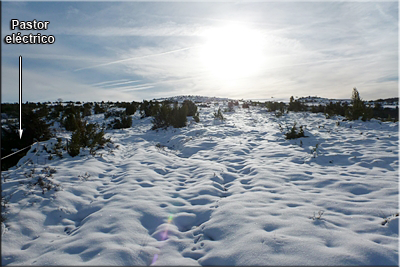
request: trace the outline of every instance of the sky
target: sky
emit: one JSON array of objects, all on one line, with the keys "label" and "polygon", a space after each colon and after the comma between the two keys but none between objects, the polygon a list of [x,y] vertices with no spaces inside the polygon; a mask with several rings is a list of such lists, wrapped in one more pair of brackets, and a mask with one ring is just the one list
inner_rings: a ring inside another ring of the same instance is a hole
[{"label": "sky", "polygon": [[[66,101],[139,101],[181,95],[195,95],[225,97],[240,99],[264,99],[315,96],[334,98],[350,98],[354,86],[359,90],[361,98],[368,100],[398,96],[398,2],[244,2],[165,2],[2,2],[1,26],[2,38],[13,33],[51,35],[56,39],[55,44],[6,44],[2,41],[1,102],[19,102],[19,56],[22,56],[22,79],[23,101],[37,102],[54,101],[60,98]],[[11,30],[10,25],[11,18],[23,21],[49,21],[48,30]]]}]

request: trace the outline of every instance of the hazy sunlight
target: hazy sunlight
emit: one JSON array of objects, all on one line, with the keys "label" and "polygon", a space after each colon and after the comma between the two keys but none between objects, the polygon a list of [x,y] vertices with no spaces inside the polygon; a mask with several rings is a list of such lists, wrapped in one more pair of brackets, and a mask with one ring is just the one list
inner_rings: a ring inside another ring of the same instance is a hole
[{"label": "hazy sunlight", "polygon": [[235,78],[242,78],[247,76],[256,74],[265,62],[265,56],[263,50],[263,37],[261,33],[256,30],[235,24],[231,24],[226,26],[209,30],[205,35],[206,41],[200,52],[201,61],[210,72],[218,78],[223,80]]}]

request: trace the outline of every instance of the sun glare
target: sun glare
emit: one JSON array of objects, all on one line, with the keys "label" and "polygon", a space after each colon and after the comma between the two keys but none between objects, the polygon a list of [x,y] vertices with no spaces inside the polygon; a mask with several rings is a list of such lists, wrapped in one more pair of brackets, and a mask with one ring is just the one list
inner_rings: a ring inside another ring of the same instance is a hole
[{"label": "sun glare", "polygon": [[256,74],[260,71],[265,59],[263,51],[263,37],[261,33],[256,30],[239,25],[232,24],[224,27],[210,29],[205,35],[206,40],[200,51],[200,57],[205,67],[216,77],[225,80],[230,80],[245,77]]}]

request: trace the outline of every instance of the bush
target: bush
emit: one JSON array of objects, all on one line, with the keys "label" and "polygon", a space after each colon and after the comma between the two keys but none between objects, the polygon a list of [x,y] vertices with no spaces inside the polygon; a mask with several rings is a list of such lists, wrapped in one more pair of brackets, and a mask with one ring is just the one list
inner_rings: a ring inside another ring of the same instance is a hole
[{"label": "bush", "polygon": [[63,115],[62,113],[63,118],[66,117],[71,114],[76,115],[74,116],[78,115],[79,111],[80,108],[75,106],[73,106],[75,105],[71,103],[67,105],[64,110]]},{"label": "bush", "polygon": [[158,102],[157,101],[153,102],[152,100],[149,101],[145,100],[141,103],[140,108],[141,117],[142,119],[146,117],[155,116],[157,113],[160,107]]},{"label": "bush", "polygon": [[177,128],[185,127],[187,122],[188,106],[186,105],[178,106],[178,103],[175,103],[173,109],[168,102],[163,102],[161,106],[158,109],[152,121],[153,125],[152,130],[160,128],[166,128],[170,126]]},{"label": "bush", "polygon": [[86,147],[90,148],[90,153],[93,154],[95,150],[104,146],[104,144],[110,141],[110,139],[104,139],[104,129],[100,129],[100,127],[96,124],[89,123],[89,124],[85,121],[79,121],[77,128],[72,135],[71,140],[68,146],[68,152],[72,157],[77,156],[80,152],[80,148]]},{"label": "bush", "polygon": [[132,118],[131,116],[123,115],[119,118],[115,118],[108,126],[110,128],[115,129],[130,128],[132,125]]},{"label": "bush", "polygon": [[67,131],[74,131],[76,130],[78,126],[77,125],[77,121],[80,121],[80,117],[75,115],[76,114],[68,114],[68,116],[64,119],[63,124],[63,125]]},{"label": "bush", "polygon": [[299,131],[297,131],[296,125],[296,121],[290,131],[285,134],[287,140],[288,139],[294,139],[302,137],[305,137],[303,128],[302,127],[302,126],[299,127]]},{"label": "bush", "polygon": [[68,145],[68,153],[71,157],[75,157],[75,156],[79,155],[80,151],[81,146],[82,147],[80,139],[80,135],[76,132],[75,131],[73,135],[72,135],[70,143]]},{"label": "bush", "polygon": [[152,130],[154,130],[160,128],[167,128],[171,123],[170,117],[172,112],[169,104],[165,102],[163,102],[161,106],[159,108],[156,115],[154,117],[152,121],[153,125]]},{"label": "bush", "polygon": [[49,114],[49,110],[47,105],[45,104],[41,105],[42,107],[40,109],[36,110],[36,115],[37,113],[38,117],[47,117]]},{"label": "bush", "polygon": [[137,109],[137,107],[135,103],[133,102],[129,104],[127,104],[126,109],[125,111],[126,115],[131,115],[135,114],[135,113]]},{"label": "bush", "polygon": [[343,103],[343,104],[339,102],[334,103],[331,101],[327,104],[322,111],[330,117],[336,115],[346,116],[346,110],[348,109],[348,105],[347,103]]},{"label": "bush", "polygon": [[187,116],[193,116],[195,115],[197,111],[197,107],[195,103],[189,100],[184,100],[182,106],[187,106],[188,112],[187,111]]},{"label": "bush", "polygon": [[[21,140],[17,131],[19,128],[19,123],[9,123],[6,125],[2,124],[1,135],[1,151],[2,157],[12,153],[13,148],[21,149],[31,145],[36,141],[44,141],[50,139],[52,136],[51,132],[49,128],[50,124],[48,124],[38,117],[36,113],[32,111],[22,113],[22,120],[21,125],[23,130],[23,134]],[[27,151],[23,151],[1,161],[1,169],[6,170],[11,167],[18,163],[18,160],[25,155]]]},{"label": "bush", "polygon": [[233,112],[234,110],[235,103],[231,101],[228,102],[228,107],[227,112]]},{"label": "bush", "polygon": [[314,113],[323,113],[325,111],[325,107],[323,105],[319,104],[318,106],[314,106],[316,105],[311,106],[311,112]]},{"label": "bush", "polygon": [[96,103],[94,107],[94,113],[97,114],[105,113],[106,109],[105,111],[105,108]]},{"label": "bush", "polygon": [[104,113],[104,119],[106,119],[110,117],[121,117],[126,115],[125,111],[111,110],[112,111],[108,111]]},{"label": "bush", "polygon": [[56,104],[58,105],[53,106],[53,110],[54,111],[50,112],[49,117],[50,119],[59,120],[60,115],[61,111],[65,110],[64,109],[62,105],[60,104]]},{"label": "bush", "polygon": [[266,102],[266,106],[268,110],[269,111],[271,112],[279,110],[283,115],[285,108],[286,104],[283,102]]},{"label": "bush", "polygon": [[307,106],[303,104],[298,100],[294,100],[294,98],[295,97],[291,96],[288,108],[289,111],[299,112],[300,111],[305,111],[307,110]]},{"label": "bush", "polygon": [[199,123],[200,122],[199,113],[198,111],[193,117],[194,121],[197,123]]},{"label": "bush", "polygon": [[214,112],[213,116],[214,114],[214,119],[224,120],[224,119],[221,109],[219,108],[217,112]]},{"label": "bush", "polygon": [[353,88],[352,97],[352,107],[346,110],[346,118],[350,120],[358,120],[361,116],[363,121],[369,120],[371,119],[373,115],[373,111],[371,107],[367,107],[364,102],[360,97],[358,90],[355,88]]},{"label": "bush", "polygon": [[242,108],[249,108],[249,104],[247,103],[243,103],[242,106]]},{"label": "bush", "polygon": [[92,106],[92,104],[90,103],[85,103],[83,106],[82,117],[84,117],[92,115],[92,110],[91,112]]},{"label": "bush", "polygon": [[174,107],[172,110],[172,115],[171,119],[172,121],[171,125],[175,128],[181,128],[186,126],[188,113],[188,106],[184,105],[180,107],[179,108],[177,102],[174,106]]}]

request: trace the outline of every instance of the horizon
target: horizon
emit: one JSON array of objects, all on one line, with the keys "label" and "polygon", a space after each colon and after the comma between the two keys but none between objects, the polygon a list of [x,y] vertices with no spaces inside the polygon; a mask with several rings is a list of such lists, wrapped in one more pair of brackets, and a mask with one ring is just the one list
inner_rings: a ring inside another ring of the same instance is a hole
[{"label": "horizon", "polygon": [[[289,102],[290,98],[273,98],[275,97],[269,98],[253,98],[249,99],[241,98],[231,98],[216,96],[192,95],[178,95],[174,96],[164,97],[149,99],[144,99],[136,101],[121,101],[123,100],[110,101],[108,100],[103,102],[109,102],[113,103],[118,102],[129,102],[127,103],[133,102],[140,103],[144,101],[162,101],[166,99],[169,99],[182,97],[186,98],[193,97],[210,98],[214,98],[220,101],[225,99],[231,101],[243,101],[266,102]],[[326,100],[349,101],[353,100],[350,98],[331,98],[316,96],[293,96],[295,100],[303,98],[308,98],[308,97]],[[93,101],[87,100],[89,101],[74,100],[62,99],[61,103],[77,102],[88,103],[92,102],[95,103],[99,103],[103,101]],[[399,99],[399,96],[391,97],[380,99],[381,98],[368,100],[364,99],[360,100],[367,102],[371,102],[381,100],[385,100],[395,98]],[[2,104],[20,104],[16,101],[12,102],[2,102]],[[47,102],[54,103],[61,102],[58,100],[51,101],[43,101],[39,103],[45,103]],[[21,104],[30,103],[37,103],[39,102],[35,102],[25,101]]]},{"label": "horizon", "polygon": [[[123,101],[127,102],[183,95],[218,95],[222,97],[236,99],[288,99],[292,96],[310,96],[319,95],[331,99],[350,99],[353,86],[358,89],[364,101],[398,97],[398,2],[337,2],[303,3],[243,2],[239,3],[139,2],[2,2],[2,38],[12,33],[54,35],[56,42],[50,45],[13,45],[2,43],[2,103],[18,102],[18,57],[22,55],[23,77],[23,102],[55,102],[59,97],[67,101]],[[50,21],[47,31],[10,30],[11,18],[23,21]]]}]

